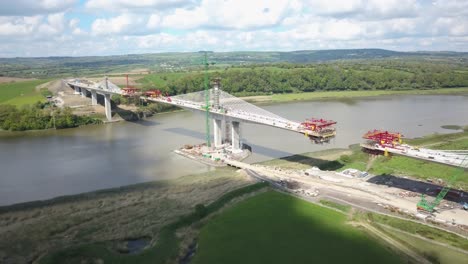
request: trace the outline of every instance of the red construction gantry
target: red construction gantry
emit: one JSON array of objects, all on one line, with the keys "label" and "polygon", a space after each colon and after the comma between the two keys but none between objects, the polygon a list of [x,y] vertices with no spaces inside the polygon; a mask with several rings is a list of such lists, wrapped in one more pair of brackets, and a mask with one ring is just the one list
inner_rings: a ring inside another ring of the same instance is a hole
[{"label": "red construction gantry", "polygon": [[383,147],[389,147],[394,148],[396,144],[402,143],[401,142],[401,138],[404,136],[400,133],[398,133],[381,130],[372,130],[374,131],[370,131],[363,135],[363,138],[366,139],[371,140]]},{"label": "red construction gantry", "polygon": [[152,89],[152,90],[145,91],[144,94],[145,96],[155,98],[159,97],[163,94],[162,93],[161,91],[156,89]]},{"label": "red construction gantry", "polygon": [[312,119],[306,119],[306,121],[300,124],[303,126],[307,129],[309,129],[313,131],[321,131],[326,128],[330,127],[338,122],[334,121],[321,119],[310,118]]},{"label": "red construction gantry", "polygon": [[122,89],[124,97],[125,96],[129,96],[138,95],[138,91],[139,93],[140,89],[135,88],[129,85],[128,77],[128,73],[126,76],[126,87]]},{"label": "red construction gantry", "polygon": [[126,88],[122,88],[123,94],[124,96],[128,96],[137,95],[137,94],[140,90],[141,89],[127,87]]}]

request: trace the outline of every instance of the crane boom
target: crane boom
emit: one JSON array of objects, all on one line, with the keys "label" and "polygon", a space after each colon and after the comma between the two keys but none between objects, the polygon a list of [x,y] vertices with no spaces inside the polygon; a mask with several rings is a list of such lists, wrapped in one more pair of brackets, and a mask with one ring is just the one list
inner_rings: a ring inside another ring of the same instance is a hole
[{"label": "crane boom", "polygon": [[[436,197],[434,201],[430,202],[428,201],[424,195],[423,193],[421,196],[421,198],[417,205],[417,209],[431,213],[434,211],[435,207],[437,207],[447,194],[449,192],[450,188],[457,178],[462,175],[464,171],[463,166],[458,169],[457,168],[454,174],[451,178],[447,185],[442,188],[442,189]],[[463,165],[467,160],[468,156],[466,156],[461,162],[460,164]]]}]

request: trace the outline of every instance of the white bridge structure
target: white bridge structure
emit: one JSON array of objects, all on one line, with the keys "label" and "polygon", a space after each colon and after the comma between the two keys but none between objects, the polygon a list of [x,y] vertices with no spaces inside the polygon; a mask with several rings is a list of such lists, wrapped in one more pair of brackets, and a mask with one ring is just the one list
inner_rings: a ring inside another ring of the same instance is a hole
[{"label": "white bridge structure", "polygon": [[[214,147],[221,147],[224,141],[231,141],[233,151],[241,149],[241,123],[250,123],[264,125],[278,128],[303,134],[317,142],[324,142],[335,136],[336,132],[334,128],[326,128],[319,131],[305,127],[298,122],[292,121],[265,110],[227,93],[219,89],[219,83],[215,82],[214,87],[208,91],[209,103],[209,115],[213,119],[214,133]],[[87,80],[79,79],[72,79],[64,81],[67,85],[74,89],[76,94],[80,94],[86,97],[89,90],[93,105],[97,104],[97,94],[102,94],[105,98],[106,117],[111,121],[111,109],[110,96],[114,94],[125,95],[124,90],[113,84],[106,78],[104,81],[97,83]],[[140,96],[141,99],[148,101],[172,105],[192,111],[206,112],[205,90],[171,97],[167,96]],[[226,132],[223,138],[223,129]]]},{"label": "white bridge structure", "polygon": [[435,150],[423,148],[414,147],[406,144],[399,144],[392,147],[386,147],[379,144],[374,144],[366,143],[361,145],[361,147],[371,150],[373,150],[390,153],[433,162],[458,167],[464,168],[468,168],[468,150]]},{"label": "white bridge structure", "polygon": [[111,105],[111,95],[122,95],[123,93],[122,89],[117,86],[109,81],[106,76],[105,80],[98,83],[91,81],[83,79],[75,79],[61,80],[67,85],[75,90],[75,94],[80,95],[83,97],[87,97],[89,91],[91,95],[91,105],[97,105],[97,95],[99,94],[104,96],[104,103],[106,118],[110,121],[112,120]]}]

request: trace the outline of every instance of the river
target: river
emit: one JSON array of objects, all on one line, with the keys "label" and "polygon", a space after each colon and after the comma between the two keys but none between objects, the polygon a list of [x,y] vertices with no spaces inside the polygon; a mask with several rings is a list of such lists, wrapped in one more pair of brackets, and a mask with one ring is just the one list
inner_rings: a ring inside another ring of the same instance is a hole
[{"label": "river", "polygon": [[[182,176],[207,171],[209,167],[179,156],[171,151],[185,144],[196,144],[204,141],[204,115],[185,111],[161,114],[141,122],[123,122],[65,130],[21,133],[3,133],[0,137],[0,205],[4,205],[84,192]],[[242,141],[252,146],[253,155],[245,161],[256,162],[301,153],[331,148],[343,148],[355,143],[362,142],[361,136],[370,129],[385,129],[399,132],[408,137],[416,137],[435,132],[448,133],[454,130],[441,129],[441,125],[468,125],[468,96],[436,95],[422,96],[392,96],[352,99],[286,103],[260,106],[272,112],[292,120],[302,120],[312,117],[320,117],[337,121],[337,137],[328,144],[315,145],[302,135],[269,127],[250,124],[242,124]]]}]

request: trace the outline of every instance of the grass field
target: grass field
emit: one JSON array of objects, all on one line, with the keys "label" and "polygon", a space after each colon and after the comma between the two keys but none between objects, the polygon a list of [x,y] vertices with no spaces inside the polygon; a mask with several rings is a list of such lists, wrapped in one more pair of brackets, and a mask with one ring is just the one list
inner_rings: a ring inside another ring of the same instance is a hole
[{"label": "grass field", "polygon": [[166,86],[167,86],[168,82],[169,82],[182,77],[189,74],[190,73],[180,72],[175,72],[173,73],[158,73],[146,75],[142,78],[137,80],[137,82],[142,84],[144,89],[145,88],[151,88],[160,89]]},{"label": "grass field", "polygon": [[[122,254],[111,249],[112,241],[82,244],[77,246],[70,247],[66,249],[57,251],[48,255],[39,262],[42,264],[67,263],[90,263],[95,260],[100,259],[101,263],[123,264],[130,263],[168,263],[168,261],[176,259],[179,251],[180,240],[176,235],[177,230],[191,225],[196,223],[208,215],[217,211],[234,199],[266,187],[269,184],[261,182],[245,186],[223,194],[220,198],[206,206],[198,203],[193,212],[180,217],[175,221],[166,225],[159,230],[155,230],[158,234],[157,240],[156,244],[149,247],[144,250],[139,254]],[[126,233],[126,230],[121,231]]]},{"label": "grass field", "polygon": [[366,235],[361,231],[351,226],[346,224],[346,215],[332,210],[308,203],[297,198],[273,191],[268,191],[242,202],[234,207],[227,210],[215,218],[202,228],[199,239],[199,245],[193,263],[197,264],[222,263],[353,263],[403,263],[400,258]]},{"label": "grass field", "polygon": [[382,227],[381,230],[399,241],[403,243],[408,247],[414,250],[420,254],[429,258],[433,260],[434,263],[461,264],[466,263],[468,255],[444,246],[439,245],[408,234],[404,232],[395,231],[395,229],[393,229]]},{"label": "grass field", "polygon": [[9,83],[4,83],[0,84],[0,104],[10,104],[19,106],[27,104],[33,104],[39,101],[44,101],[45,99],[40,92],[36,90],[36,86],[44,83],[49,80],[34,80],[32,81],[15,82]]},{"label": "grass field", "polygon": [[[383,174],[404,175],[411,176],[423,179],[427,179],[429,178],[436,179],[440,178],[447,182],[451,179],[454,174],[458,174],[461,169],[452,167],[445,165],[399,156],[394,156],[390,158],[380,157],[374,161],[371,172],[378,175]],[[458,177],[454,186],[465,189],[468,187],[468,172],[464,172],[461,176]]]},{"label": "grass field", "polygon": [[431,240],[437,241],[455,247],[465,250],[468,250],[468,240],[454,234],[437,229],[421,224],[396,218],[378,214],[372,213],[365,213],[365,219],[375,223],[380,223],[409,233],[421,236]]}]

